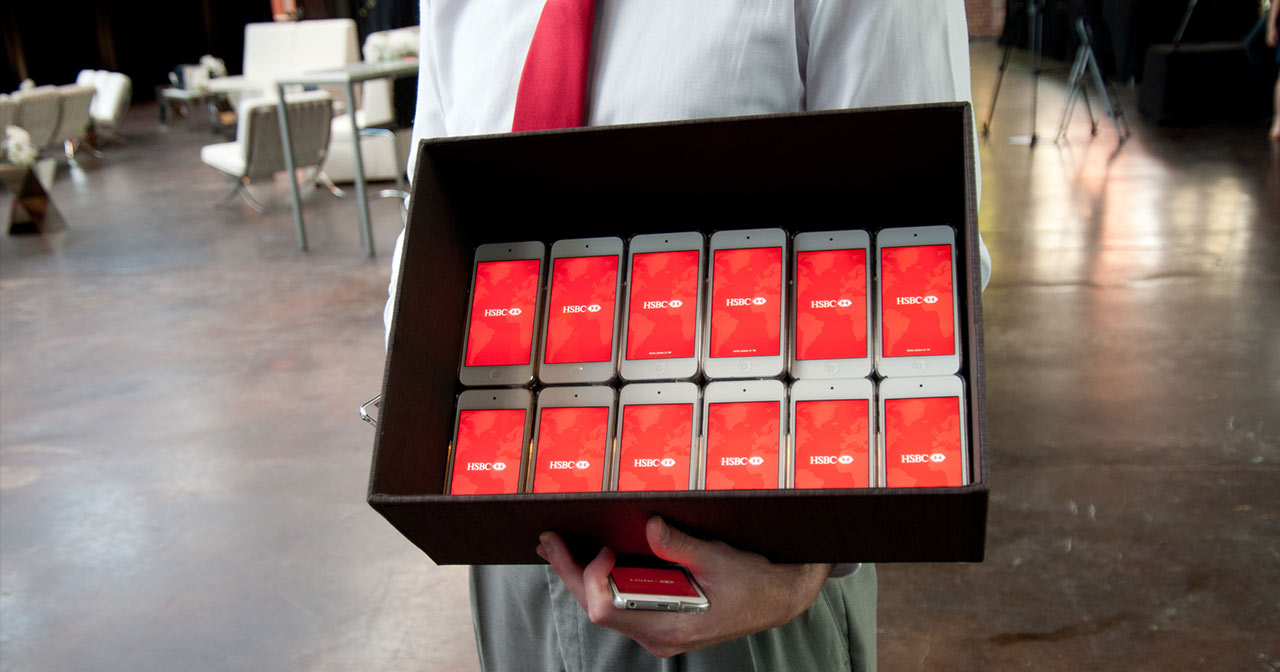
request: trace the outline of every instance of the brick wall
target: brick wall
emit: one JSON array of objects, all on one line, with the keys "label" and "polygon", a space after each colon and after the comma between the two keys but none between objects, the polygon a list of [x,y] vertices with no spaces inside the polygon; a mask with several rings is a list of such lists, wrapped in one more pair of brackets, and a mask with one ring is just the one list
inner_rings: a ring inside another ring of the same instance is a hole
[{"label": "brick wall", "polygon": [[965,4],[968,22],[969,36],[976,38],[998,37],[1003,28],[1006,0],[965,0]]}]

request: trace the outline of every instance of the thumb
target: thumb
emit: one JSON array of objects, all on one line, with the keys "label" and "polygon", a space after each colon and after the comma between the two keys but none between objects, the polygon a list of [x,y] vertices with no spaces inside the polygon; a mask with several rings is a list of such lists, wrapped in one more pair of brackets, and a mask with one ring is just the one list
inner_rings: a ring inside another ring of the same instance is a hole
[{"label": "thumb", "polygon": [[651,551],[658,557],[664,560],[686,566],[696,573],[705,566],[710,558],[710,542],[699,539],[670,526],[659,516],[653,516],[648,521],[646,527],[646,535]]}]

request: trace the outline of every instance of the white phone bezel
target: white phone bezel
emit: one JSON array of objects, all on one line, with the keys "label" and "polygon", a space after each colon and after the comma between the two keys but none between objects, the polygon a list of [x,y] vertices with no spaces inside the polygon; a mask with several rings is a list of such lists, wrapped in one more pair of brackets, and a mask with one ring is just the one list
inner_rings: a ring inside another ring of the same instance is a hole
[{"label": "white phone bezel", "polygon": [[698,483],[700,438],[701,390],[694,382],[667,382],[665,383],[639,383],[624,385],[619,393],[616,417],[615,446],[612,465],[610,470],[612,490],[618,491],[618,487],[623,435],[623,420],[626,407],[630,405],[662,405],[691,404],[693,408],[690,441],[688,490],[696,490]]},{"label": "white phone bezel", "polygon": [[[534,379],[540,350],[538,339],[543,307],[543,289],[547,272],[546,246],[541,241],[528,241],[516,243],[493,243],[480,245],[476,250],[473,260],[459,366],[459,380],[464,386],[529,386]],[[530,344],[529,363],[522,365],[488,366],[466,366],[466,361],[474,303],[474,293],[478,264],[483,262],[533,259],[539,259],[539,269],[534,318]]]},{"label": "white phone bezel", "polygon": [[881,487],[889,487],[887,481],[887,448],[885,420],[885,405],[887,400],[920,398],[953,397],[959,398],[960,433],[961,451],[964,458],[962,462],[962,486],[973,484],[970,465],[973,460],[969,446],[967,404],[964,380],[956,375],[893,378],[886,378],[879,383],[877,404],[878,464],[878,476]]},{"label": "white phone bezel", "polygon": [[[773,378],[783,375],[786,369],[788,344],[787,340],[788,294],[787,287],[789,256],[788,252],[789,236],[783,229],[776,228],[746,230],[718,231],[711,235],[707,258],[706,310],[703,335],[704,345],[702,351],[703,371],[708,378],[717,380],[740,378]],[[778,318],[779,322],[779,354],[751,357],[711,357],[710,352],[714,289],[714,265],[715,253],[720,250],[781,247],[781,269]]]},{"label": "white phone bezel", "polygon": [[791,459],[791,466],[789,470],[788,487],[795,488],[795,461],[798,450],[796,443],[796,407],[798,401],[849,400],[864,400],[868,401],[867,434],[867,453],[868,487],[877,487],[879,471],[875,416],[876,411],[875,394],[875,386],[871,380],[864,378],[857,379],[801,380],[794,381],[789,389],[788,402],[789,435],[791,443],[788,451]]},{"label": "white phone bezel", "polygon": [[[844,230],[840,231],[810,232],[795,234],[792,245],[791,315],[789,321],[789,337],[788,358],[790,375],[796,379],[827,379],[860,378],[870,375],[875,357],[872,345],[874,337],[872,282],[873,275],[871,237],[865,230]],[[806,251],[861,249],[865,251],[865,291],[866,356],[861,358],[799,360],[796,356],[798,345],[797,332],[799,254]]]},{"label": "white phone bezel", "polygon": [[524,492],[536,494],[534,490],[542,413],[545,408],[579,408],[607,406],[609,410],[606,425],[605,450],[602,465],[601,489],[593,492],[605,492],[611,489],[609,468],[613,461],[614,441],[614,428],[617,409],[616,394],[613,388],[605,385],[588,385],[583,386],[549,387],[543,389],[538,393],[534,411],[534,424],[530,438],[529,464]]},{"label": "white phone bezel", "polygon": [[622,592],[618,588],[611,572],[607,577],[614,605],[620,609],[661,611],[687,613],[704,613],[710,610],[710,602],[702,588],[692,576],[688,569],[682,566],[673,566],[672,569],[679,569],[684,573],[690,584],[698,594],[697,599],[686,596]]},{"label": "white phone bezel", "polygon": [[708,422],[711,404],[725,403],[777,401],[779,410],[778,447],[779,445],[778,489],[784,489],[789,480],[790,468],[790,458],[787,439],[787,416],[786,389],[782,382],[776,379],[765,379],[761,380],[740,380],[718,381],[708,383],[703,393],[703,404],[700,435],[701,441],[698,475],[698,489],[706,490],[706,463],[709,456],[709,445]]},{"label": "white phone bezel", "polygon": [[457,437],[461,411],[480,410],[526,410],[524,432],[522,443],[520,469],[516,484],[516,493],[524,493],[524,486],[530,460],[530,446],[534,408],[532,392],[524,388],[466,389],[458,396],[445,473],[443,492],[447,495],[450,493],[457,449]]},{"label": "white phone bezel", "polygon": [[[539,330],[538,366],[537,375],[540,381],[547,384],[585,384],[608,383],[616,377],[618,364],[620,316],[624,302],[621,295],[623,276],[625,272],[625,243],[621,238],[613,236],[603,237],[559,240],[552,245],[548,261],[543,303],[542,320]],[[614,293],[614,312],[609,361],[596,362],[568,362],[551,364],[545,363],[547,338],[550,321],[550,306],[555,264],[558,259],[603,256],[618,256],[618,262]]]},{"label": "white phone bezel", "polygon": [[[705,237],[699,232],[678,232],[667,234],[646,234],[633,236],[628,243],[626,271],[627,278],[625,304],[622,314],[621,342],[618,351],[619,373],[625,381],[672,380],[687,380],[696,377],[700,372],[702,346],[704,295],[707,251]],[[632,272],[634,257],[637,253],[674,252],[692,250],[698,251],[698,258],[694,342],[694,353],[692,357],[629,360],[626,355],[628,346]]]},{"label": "white phone bezel", "polygon": [[[882,377],[925,376],[950,375],[958,372],[961,361],[961,341],[958,297],[962,289],[958,281],[957,256],[954,230],[949,225],[884,229],[878,232],[875,241],[875,262],[877,271],[875,325],[876,372]],[[887,248],[906,247],[945,244],[950,245],[951,255],[953,326],[953,355],[886,357],[883,353],[883,274],[882,251]]]}]

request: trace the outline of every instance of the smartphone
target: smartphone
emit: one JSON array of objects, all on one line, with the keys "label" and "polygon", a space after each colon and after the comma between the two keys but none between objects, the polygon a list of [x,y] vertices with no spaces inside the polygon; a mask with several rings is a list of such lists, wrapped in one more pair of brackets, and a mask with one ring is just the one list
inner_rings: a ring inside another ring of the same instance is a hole
[{"label": "smartphone", "polygon": [[623,314],[623,343],[619,373],[627,381],[651,380],[690,380],[699,374],[702,322],[702,280],[705,271],[704,236],[697,232],[636,235],[628,243],[628,286],[627,307]]},{"label": "smartphone", "polygon": [[879,278],[878,307],[877,372],[883,377],[953,374],[959,370],[960,361],[955,259],[955,233],[949,226],[882,229],[876,237]]},{"label": "smartphone", "polygon": [[783,321],[785,314],[785,293],[787,233],[781,229],[756,229],[736,231],[720,231],[713,234],[710,241],[711,273],[703,368],[707,378],[770,378],[784,374],[786,364],[783,346]]},{"label": "smartphone", "polygon": [[534,375],[534,341],[542,282],[543,263],[546,249],[542,242],[487,244],[479,246],[475,253],[471,285],[471,299],[468,311],[459,378],[465,386],[526,386],[532,382]]},{"label": "smartphone", "polygon": [[608,489],[607,476],[613,437],[615,394],[612,388],[605,386],[544,387],[538,394],[537,409],[529,493],[600,492]]},{"label": "smartphone", "polygon": [[703,435],[705,445],[701,473],[701,486],[707,490],[742,489],[776,489],[785,487],[786,479],[784,403],[785,388],[780,380],[771,379],[711,382],[704,391]]},{"label": "smartphone", "polygon": [[602,383],[611,381],[616,376],[619,297],[621,285],[621,266],[624,244],[619,237],[560,240],[551,246],[550,279],[538,377],[545,384],[582,383]]},{"label": "smartphone", "polygon": [[610,573],[608,578],[614,604],[618,609],[631,609],[691,613],[706,613],[710,608],[710,602],[690,572],[680,565],[651,563],[623,564],[621,560]]},{"label": "smartphone", "polygon": [[468,389],[459,395],[452,443],[448,459],[445,495],[511,494],[520,492],[527,468],[526,449],[529,443],[532,415],[532,395],[528,390],[519,388]]},{"label": "smartphone", "polygon": [[797,379],[863,378],[871,373],[873,357],[870,347],[869,329],[871,314],[869,258],[870,235],[860,230],[797,233],[793,242],[793,266],[794,270],[793,299],[794,313],[791,321],[790,374]]},{"label": "smartphone", "polygon": [[672,491],[693,489],[697,486],[695,466],[701,393],[697,385],[689,381],[668,383],[642,383],[626,385],[619,392],[617,436],[618,442],[612,481],[617,491]]},{"label": "smartphone", "polygon": [[961,378],[953,376],[891,378],[881,381],[879,388],[879,407],[882,465],[881,475],[885,487],[941,487],[966,485],[970,482],[969,457],[967,442],[964,384]]},{"label": "smartphone", "polygon": [[798,380],[791,385],[789,396],[793,462],[791,487],[801,489],[840,488],[868,488],[876,484],[876,471],[874,462],[873,385],[869,379]]}]

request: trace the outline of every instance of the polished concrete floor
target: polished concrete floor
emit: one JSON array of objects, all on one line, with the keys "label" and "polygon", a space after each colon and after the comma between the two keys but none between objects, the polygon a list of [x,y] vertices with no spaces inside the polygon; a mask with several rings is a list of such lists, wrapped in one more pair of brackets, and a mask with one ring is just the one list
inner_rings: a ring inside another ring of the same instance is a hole
[{"label": "polished concrete floor", "polygon": [[[198,147],[212,138],[197,124],[158,130],[153,107],[139,106],[123,131],[130,144],[107,146],[108,158],[60,175],[52,193],[72,229],[49,239],[0,236],[0,670],[475,670],[463,568],[436,567],[364,504],[372,434],[354,410],[382,381],[381,311],[398,214],[392,201],[374,203],[377,260],[362,256],[352,203],[319,191],[306,196],[312,252],[297,251],[284,181],[256,190],[274,209],[261,216],[238,204],[218,210],[225,183],[198,160]],[[1142,123],[1131,91],[1121,91],[1136,134],[1121,150],[1107,124],[1092,138],[1080,114],[1064,144],[1051,143],[1062,102],[1062,73],[1047,75],[1040,89],[1040,146],[1020,144],[1030,121],[1028,77],[1017,70],[1007,78],[983,158],[982,228],[996,266],[985,304],[992,491],[986,563],[880,566],[880,661],[884,670],[1279,670],[1280,642],[1280,155],[1265,140],[1266,121],[1167,130]],[[983,116],[1000,54],[993,44],[974,45],[974,97]]]}]

